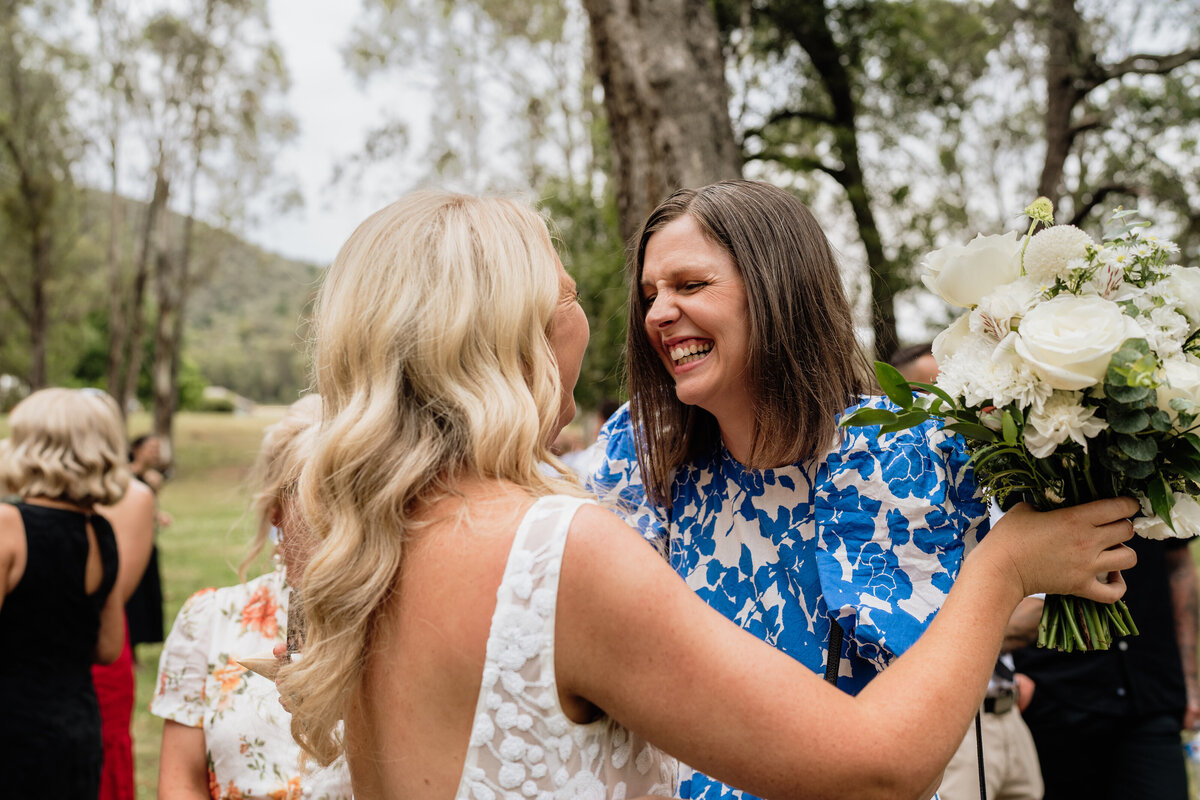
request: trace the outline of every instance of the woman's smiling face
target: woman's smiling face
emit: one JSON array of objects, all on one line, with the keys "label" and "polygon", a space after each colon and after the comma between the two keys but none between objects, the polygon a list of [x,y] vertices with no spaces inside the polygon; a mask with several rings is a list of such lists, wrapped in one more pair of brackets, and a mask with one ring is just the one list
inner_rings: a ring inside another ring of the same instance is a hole
[{"label": "woman's smiling face", "polygon": [[731,256],[706,236],[693,217],[684,214],[652,235],[646,244],[640,286],[645,311],[644,326],[647,337],[675,382],[678,400],[710,411],[724,430],[733,419],[752,417],[754,404],[746,373],[749,357],[749,328],[748,305],[744,282]]}]

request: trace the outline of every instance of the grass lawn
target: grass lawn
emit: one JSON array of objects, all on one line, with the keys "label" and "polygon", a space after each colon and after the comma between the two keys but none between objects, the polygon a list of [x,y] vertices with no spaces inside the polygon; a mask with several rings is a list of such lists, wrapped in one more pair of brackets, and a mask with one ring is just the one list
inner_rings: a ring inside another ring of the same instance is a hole
[{"label": "grass lawn", "polygon": [[[282,416],[283,408],[264,409],[252,417],[182,413],[176,419],[177,468],[173,479],[165,485],[160,496],[160,507],[174,517],[173,524],[159,532],[158,543],[165,599],[165,618],[168,631],[183,602],[198,589],[237,583],[236,567],[254,530],[254,522],[247,512],[252,491],[248,481],[264,428]],[[162,721],[149,713],[161,645],[139,645],[133,729],[138,800],[151,800],[156,794]],[[134,436],[149,428],[149,420],[136,416],[129,425]],[[261,573],[269,563],[266,559],[250,571],[250,577]]]}]

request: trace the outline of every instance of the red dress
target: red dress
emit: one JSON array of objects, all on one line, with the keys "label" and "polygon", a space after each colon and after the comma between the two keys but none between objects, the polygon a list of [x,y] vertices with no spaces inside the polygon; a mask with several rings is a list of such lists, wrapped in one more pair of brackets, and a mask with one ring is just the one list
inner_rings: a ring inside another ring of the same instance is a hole
[{"label": "red dress", "polygon": [[99,705],[104,758],[100,784],[99,800],[136,800],[131,732],[131,721],[135,695],[132,653],[128,628],[126,624],[124,647],[118,659],[110,665],[92,665],[93,682]]}]

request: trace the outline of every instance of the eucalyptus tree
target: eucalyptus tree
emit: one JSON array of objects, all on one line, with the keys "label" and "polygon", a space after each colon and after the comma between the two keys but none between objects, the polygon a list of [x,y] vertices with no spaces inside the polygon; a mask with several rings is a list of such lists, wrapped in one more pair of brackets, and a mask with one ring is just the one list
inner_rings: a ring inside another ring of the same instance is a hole
[{"label": "eucalyptus tree", "polygon": [[[369,171],[376,180],[382,171],[392,175],[388,189],[391,195],[430,183],[470,191],[515,192],[534,197],[551,216],[551,228],[564,263],[576,278],[593,333],[576,394],[580,407],[593,407],[620,394],[619,366],[623,344],[622,242],[614,198],[609,132],[594,73],[588,61],[588,24],[581,4],[556,0],[368,0],[343,51],[347,63],[365,84],[397,86],[397,98],[362,142],[359,152],[338,166],[334,182],[359,182]],[[428,109],[428,119],[416,117],[416,109]]]},{"label": "eucalyptus tree", "polygon": [[1066,219],[1078,225],[1115,203],[1147,200],[1148,207],[1165,212],[1192,250],[1190,256],[1200,255],[1200,205],[1195,200],[1200,188],[1200,23],[1194,2],[1165,0],[1155,5],[1111,0],[1052,0],[1017,8],[1027,36],[1037,43],[1042,74],[1044,159],[1036,191],[1062,205]]},{"label": "eucalyptus tree", "polygon": [[[155,432],[169,441],[176,407],[181,345],[188,294],[204,270],[197,271],[195,237],[197,215],[224,222],[236,219],[270,170],[272,147],[294,133],[294,122],[278,103],[289,82],[282,55],[271,37],[265,4],[259,0],[186,0],[149,18],[143,29],[143,51],[138,68],[148,123],[154,201],[159,208],[153,220],[152,267],[155,301],[153,387]],[[182,206],[183,222],[178,225],[166,211],[177,196]],[[209,253],[209,264],[220,255]]]},{"label": "eucalyptus tree", "polygon": [[79,196],[72,173],[82,151],[82,137],[72,124],[67,109],[70,87],[63,78],[78,67],[77,57],[69,48],[37,33],[25,18],[54,12],[52,8],[25,3],[6,3],[0,11],[0,293],[28,333],[25,363],[28,382],[36,390],[48,382],[47,347],[50,323],[56,300],[62,298],[61,283],[74,241],[74,220],[78,210]]}]

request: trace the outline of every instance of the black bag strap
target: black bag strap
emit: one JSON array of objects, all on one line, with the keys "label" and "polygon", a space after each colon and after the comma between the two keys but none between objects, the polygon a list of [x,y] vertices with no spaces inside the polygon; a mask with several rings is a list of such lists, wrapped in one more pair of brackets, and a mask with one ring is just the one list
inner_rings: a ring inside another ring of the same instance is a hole
[{"label": "black bag strap", "polygon": [[981,712],[977,712],[975,719],[975,731],[977,746],[977,758],[979,777],[980,796],[981,800],[986,800],[987,794],[984,761],[984,752],[982,739],[981,720]]},{"label": "black bag strap", "polygon": [[[829,645],[825,673],[825,681],[836,686],[841,656],[841,650],[843,635],[841,627],[836,620],[831,618]],[[977,712],[975,719],[975,731],[980,794],[981,800],[987,800],[987,794],[981,723],[981,712]]]},{"label": "black bag strap", "polygon": [[840,624],[834,619],[830,617],[830,632],[828,653],[824,680],[836,686],[840,663],[843,634]]}]

